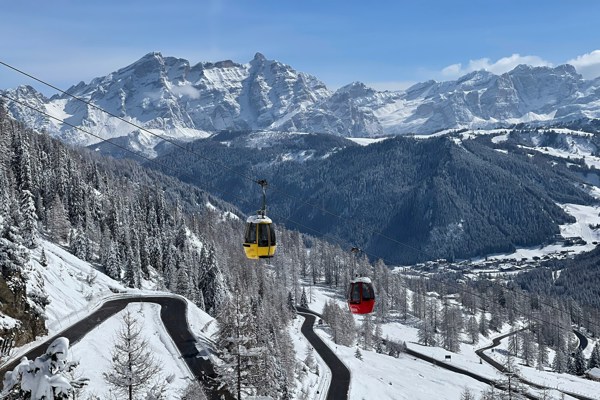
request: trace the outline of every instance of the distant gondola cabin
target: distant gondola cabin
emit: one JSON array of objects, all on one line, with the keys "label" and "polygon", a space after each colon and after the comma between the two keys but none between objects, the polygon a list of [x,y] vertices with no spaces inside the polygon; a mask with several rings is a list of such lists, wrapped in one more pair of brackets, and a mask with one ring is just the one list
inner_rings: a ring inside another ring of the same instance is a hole
[{"label": "distant gondola cabin", "polygon": [[276,249],[276,240],[275,231],[272,224],[272,220],[266,216],[258,215],[252,215],[247,220],[244,242],[243,244],[246,256],[250,259],[268,258],[273,257]]},{"label": "distant gondola cabin", "polygon": [[366,277],[359,277],[351,281],[347,296],[348,305],[350,310],[353,314],[368,314],[373,311],[375,303],[375,295],[373,286],[371,280]]}]

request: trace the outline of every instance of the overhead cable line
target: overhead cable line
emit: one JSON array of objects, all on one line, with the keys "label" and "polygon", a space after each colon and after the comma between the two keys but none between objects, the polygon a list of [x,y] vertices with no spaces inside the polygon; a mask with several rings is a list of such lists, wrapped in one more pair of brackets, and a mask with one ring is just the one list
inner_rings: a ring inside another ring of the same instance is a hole
[{"label": "overhead cable line", "polygon": [[[65,91],[45,81],[23,71],[0,60],[0,64],[9,68],[72,98],[98,110],[177,147],[210,163],[220,166],[245,179],[256,183],[258,180],[244,174],[225,164],[209,158],[182,145],[176,141],[161,136],[135,123],[108,111],[86,100]],[[179,172],[175,169],[148,157],[134,152],[126,147],[87,131],[39,109],[0,93],[4,97],[21,105],[27,107],[48,117],[89,135],[99,139],[100,143],[105,142],[117,147],[145,160],[174,172],[174,176],[192,176]],[[283,194],[287,198],[299,201],[300,206],[306,205],[338,219],[359,226],[355,220],[341,216],[312,203],[291,195],[275,187],[273,191]],[[390,237],[379,231],[360,225],[360,228],[428,257],[431,256],[425,251]],[[326,234],[284,216],[284,219],[304,228],[319,233],[325,237],[330,237],[338,243],[342,243],[341,239],[337,238],[330,234]],[[472,295],[484,299],[480,294],[466,291],[458,285],[436,279],[431,276],[422,274],[423,277],[437,281],[443,285],[452,285]],[[553,305],[542,301],[537,298],[538,302],[558,311],[564,311]],[[370,254],[362,251],[366,254],[379,258],[390,265],[396,264],[374,254]],[[498,285],[501,289],[516,293],[514,290],[502,285]],[[521,295],[533,299],[532,295],[522,291]],[[549,321],[541,321],[553,325],[558,326]],[[592,326],[600,327],[600,325],[594,324],[589,321]],[[232,193],[232,197],[240,198]]]},{"label": "overhead cable line", "polygon": [[[89,135],[98,139],[102,142],[107,143],[123,150],[135,156],[157,165],[168,169],[173,172],[177,172],[174,168],[163,164],[146,156],[139,154],[124,146],[114,142],[109,139],[103,139],[97,135],[54,116],[33,106],[12,98],[6,94],[0,93],[0,96],[12,101],[50,118],[63,123],[81,132]],[[481,294],[467,289],[466,287],[454,282],[440,279],[434,275],[426,275],[418,271],[412,270],[416,275],[436,282],[446,287],[452,287],[461,292],[467,293],[483,301],[488,300],[485,296]],[[296,225],[304,228],[324,237],[328,237],[342,247],[346,244],[339,238],[330,234],[326,234],[316,229],[307,226],[284,215],[280,212],[272,212],[272,214],[278,215],[282,218]],[[565,328],[552,321],[548,321],[534,315],[530,315],[529,318],[533,320],[557,327],[560,330]],[[387,263],[390,262],[384,258],[379,257],[375,254],[362,251],[365,255],[378,258]],[[565,311],[543,302],[538,299],[539,303],[554,308],[559,311]],[[523,292],[518,294],[531,298],[533,297]],[[587,321],[593,326],[600,327],[591,321]],[[239,196],[232,194],[232,196],[242,200]],[[503,286],[499,287],[505,290],[511,290]],[[190,176],[184,173],[183,176]]]},{"label": "overhead cable line", "polygon": [[[89,101],[59,88],[41,79],[18,68],[0,60],[0,64],[8,68],[55,90],[61,93],[87,105],[97,110],[113,117],[142,131],[160,139],[178,148],[202,159],[226,169],[239,176],[247,180],[258,183],[258,180],[240,172],[229,166],[221,162],[209,158],[175,141],[157,134],[142,126],[102,108]],[[349,218],[344,217],[328,210],[318,205],[291,195],[280,189],[275,185],[270,185],[272,191],[279,193],[286,197],[300,202],[300,205],[306,205],[338,219],[342,221],[349,222],[356,226],[356,222]],[[366,228],[367,231],[378,236],[417,252],[422,251],[406,243],[397,240],[389,236],[384,233],[371,228]]]}]

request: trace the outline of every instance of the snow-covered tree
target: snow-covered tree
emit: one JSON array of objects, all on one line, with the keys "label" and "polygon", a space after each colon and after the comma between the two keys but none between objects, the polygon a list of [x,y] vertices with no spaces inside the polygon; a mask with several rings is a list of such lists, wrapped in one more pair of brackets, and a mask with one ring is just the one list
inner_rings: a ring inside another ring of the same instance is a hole
[{"label": "snow-covered tree", "polygon": [[23,357],[17,367],[12,371],[6,373],[0,398],[8,400],[26,399],[35,400],[55,400],[68,399],[75,388],[79,388],[86,384],[88,380],[84,377],[76,380],[70,379],[69,374],[77,367],[78,363],[69,361],[69,340],[63,337],[59,337],[52,342],[44,354],[33,361]]},{"label": "snow-covered tree", "polygon": [[567,361],[569,357],[568,356],[564,351],[565,350],[559,349],[561,350],[556,351],[553,361],[552,365],[552,369],[556,372],[558,373],[562,373],[567,372]]},{"label": "snow-covered tree", "polygon": [[471,392],[469,388],[465,387],[462,392],[460,400],[476,400],[476,399],[475,395]]},{"label": "snow-covered tree", "polygon": [[586,365],[585,358],[582,351],[580,347],[578,347],[575,352],[573,359],[572,371],[571,373],[575,375],[581,376],[585,374],[586,369]]},{"label": "snow-covered tree", "polygon": [[373,339],[374,341],[374,350],[378,353],[383,353],[383,337],[382,324],[379,322],[377,322],[375,327],[375,331]]},{"label": "snow-covered tree", "polygon": [[363,318],[363,322],[359,332],[362,337],[363,347],[364,350],[370,350],[373,345],[373,323],[372,318],[370,314],[366,314]]},{"label": "snow-covered tree", "polygon": [[41,263],[39,264],[45,267],[49,264],[48,263],[47,257],[45,253],[45,251],[42,247],[42,249],[39,262]]},{"label": "snow-covered tree", "polygon": [[512,332],[508,338],[508,352],[512,355],[516,357],[518,353],[520,347],[519,344],[519,340],[520,334],[519,336],[518,332]]},{"label": "snow-covered tree", "polygon": [[489,327],[485,312],[481,312],[481,314],[479,322],[479,332],[482,336],[487,337],[489,334]]},{"label": "snow-covered tree", "polygon": [[541,334],[541,329],[538,332],[538,340],[537,357],[536,364],[538,370],[543,371],[545,366],[549,363],[549,352]]},{"label": "snow-covered tree", "polygon": [[437,344],[436,335],[432,324],[429,321],[425,320],[419,323],[417,335],[418,335],[418,342],[423,345],[428,346],[434,346]]},{"label": "snow-covered tree", "polygon": [[304,362],[308,369],[312,371],[315,367],[316,363],[313,352],[313,348],[309,346],[306,350],[306,356]]},{"label": "snow-covered tree", "polygon": [[354,355],[355,355],[356,358],[362,361],[363,359],[362,354],[359,347],[357,346],[356,350]]},{"label": "snow-covered tree", "polygon": [[18,226],[14,224],[14,220],[7,220],[3,229],[0,233],[0,270],[4,276],[8,276],[10,272],[21,271],[25,265],[29,262],[29,253],[22,243],[23,243]]},{"label": "snow-covered tree", "polygon": [[132,400],[141,395],[145,395],[157,385],[165,382],[161,375],[161,369],[159,363],[154,357],[148,348],[148,342],[142,335],[142,330],[140,325],[128,309],[123,315],[121,327],[117,333],[111,354],[112,360],[111,369],[103,373],[104,380],[112,387],[125,398]]},{"label": "snow-covered tree", "polygon": [[600,367],[600,349],[599,342],[596,342],[589,359],[588,361],[587,368],[590,369],[597,367]]},{"label": "snow-covered tree", "polygon": [[184,389],[181,395],[181,400],[207,400],[207,398],[202,387],[196,382],[193,382]]},{"label": "snow-covered tree", "polygon": [[308,303],[305,288],[303,288],[302,291],[300,301],[300,306],[304,308],[308,308]]},{"label": "snow-covered tree", "polygon": [[39,239],[38,230],[38,217],[36,213],[34,198],[32,194],[29,190],[21,190],[20,209],[22,214],[21,229],[24,245],[29,248],[35,248],[38,244]]},{"label": "snow-covered tree", "polygon": [[440,324],[440,333],[442,345],[446,350],[453,352],[460,352],[460,335],[463,323],[461,311],[456,307],[445,305],[443,311],[442,320]]},{"label": "snow-covered tree", "polygon": [[287,305],[290,312],[295,313],[296,309],[294,299],[291,292],[292,291],[288,292],[288,296]]},{"label": "snow-covered tree", "polygon": [[467,322],[466,328],[466,332],[470,342],[473,344],[477,344],[479,341],[479,330],[478,323],[475,317],[476,316],[470,316]]},{"label": "snow-covered tree", "polygon": [[532,366],[535,355],[535,345],[533,335],[527,330],[523,330],[525,331],[520,332],[521,340],[520,338],[521,346],[521,356],[526,366]]}]

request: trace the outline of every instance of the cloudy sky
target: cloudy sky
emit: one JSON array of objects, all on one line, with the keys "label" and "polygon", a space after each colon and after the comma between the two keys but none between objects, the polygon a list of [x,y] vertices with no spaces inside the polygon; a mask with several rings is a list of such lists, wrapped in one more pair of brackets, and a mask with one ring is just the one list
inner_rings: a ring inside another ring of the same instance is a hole
[{"label": "cloudy sky", "polygon": [[[164,55],[188,59],[192,63],[230,59],[242,63],[248,62],[256,52],[262,52],[267,58],[279,60],[299,70],[315,75],[333,89],[354,81],[362,81],[378,89],[398,89],[426,79],[449,80],[471,71],[481,69],[501,74],[521,63],[550,66],[571,63],[587,79],[600,76],[600,30],[597,19],[600,14],[600,2],[595,0],[554,1],[493,0],[477,1],[448,0],[392,1],[313,0],[291,1],[176,0],[166,1],[111,0],[95,1],[55,0],[51,1],[19,0],[4,3],[0,15],[0,61],[13,65],[65,89],[74,84],[110,73],[133,62],[152,51],[159,51]],[[33,84],[31,80],[0,66],[0,89],[11,88],[21,84]]]}]

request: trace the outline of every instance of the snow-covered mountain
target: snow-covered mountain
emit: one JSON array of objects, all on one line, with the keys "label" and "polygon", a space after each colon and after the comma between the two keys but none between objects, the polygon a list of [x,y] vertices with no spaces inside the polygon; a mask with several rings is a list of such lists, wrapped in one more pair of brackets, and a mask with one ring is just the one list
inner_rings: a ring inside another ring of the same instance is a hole
[{"label": "snow-covered mountain", "polygon": [[[260,52],[248,64],[239,64],[229,60],[212,63],[204,62],[192,66],[187,60],[150,53],[134,63],[104,77],[96,78],[88,84],[82,82],[68,89],[69,93],[110,112],[112,116],[62,93],[48,99],[28,86],[5,91],[5,95],[27,105],[7,100],[9,112],[16,118],[37,129],[43,129],[70,143],[84,145],[95,143],[100,140],[72,127],[79,127],[102,138],[128,137],[127,141],[132,147],[142,150],[152,149],[160,140],[144,130],[169,138],[189,140],[205,137],[220,130],[262,130],[328,133],[349,137],[373,137],[387,134],[432,133],[446,129],[508,126],[522,122],[547,124],[600,117],[600,79],[586,80],[569,64],[553,68],[522,65],[505,74],[497,75],[484,71],[472,72],[455,81],[442,82],[430,81],[417,84],[404,91],[378,92],[357,81],[333,92],[315,77],[298,71],[280,62],[266,59]],[[42,115],[32,109],[40,109],[66,123]],[[137,127],[129,124],[118,118],[133,122]]]}]

